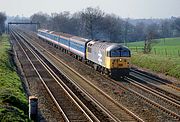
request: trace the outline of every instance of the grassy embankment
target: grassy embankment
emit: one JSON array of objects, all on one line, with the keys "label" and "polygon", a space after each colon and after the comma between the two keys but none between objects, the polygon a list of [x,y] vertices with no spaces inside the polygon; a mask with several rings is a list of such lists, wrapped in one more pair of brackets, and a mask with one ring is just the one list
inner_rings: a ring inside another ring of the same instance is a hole
[{"label": "grassy embankment", "polygon": [[164,39],[159,39],[155,41],[158,42],[154,44],[152,50],[150,54],[144,54],[143,55],[142,50],[144,43],[145,42],[139,42],[129,43],[128,46],[132,51],[133,55],[132,56],[132,64],[136,65],[137,66],[150,69],[157,72],[163,73],[166,75],[172,76],[177,78],[180,79],[180,38],[166,38],[164,42]]},{"label": "grassy embankment", "polygon": [[8,53],[9,48],[10,50],[10,45],[8,40],[8,36],[4,35],[1,37],[0,38],[0,121],[28,121],[28,103],[23,90],[22,86],[21,81],[17,74],[14,70],[14,66],[10,63],[10,57]]}]

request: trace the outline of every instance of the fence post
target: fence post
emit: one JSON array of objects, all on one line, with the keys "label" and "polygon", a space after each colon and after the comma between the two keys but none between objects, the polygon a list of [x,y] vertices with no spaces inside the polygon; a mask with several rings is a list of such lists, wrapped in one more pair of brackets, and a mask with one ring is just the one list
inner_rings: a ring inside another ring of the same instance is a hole
[{"label": "fence post", "polygon": [[180,56],[180,51],[178,49],[178,56]]},{"label": "fence post", "polygon": [[167,51],[165,47],[165,54],[167,57]]},{"label": "fence post", "polygon": [[154,52],[156,56],[156,49],[154,47]]}]

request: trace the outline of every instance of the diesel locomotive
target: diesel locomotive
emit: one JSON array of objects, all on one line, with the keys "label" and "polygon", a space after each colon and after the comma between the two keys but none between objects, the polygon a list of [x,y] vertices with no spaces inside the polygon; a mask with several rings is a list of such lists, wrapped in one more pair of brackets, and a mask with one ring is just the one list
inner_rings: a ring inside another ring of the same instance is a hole
[{"label": "diesel locomotive", "polygon": [[58,32],[51,31],[43,29],[39,29],[37,34],[39,38],[41,38],[61,48],[62,48],[63,51],[72,55],[76,58],[80,60],[85,62],[90,65],[96,70],[108,75],[112,77],[123,77],[129,75],[130,67],[130,63],[131,53],[129,49],[121,44],[108,42],[103,41],[89,40],[81,37],[75,36],[69,34]]}]

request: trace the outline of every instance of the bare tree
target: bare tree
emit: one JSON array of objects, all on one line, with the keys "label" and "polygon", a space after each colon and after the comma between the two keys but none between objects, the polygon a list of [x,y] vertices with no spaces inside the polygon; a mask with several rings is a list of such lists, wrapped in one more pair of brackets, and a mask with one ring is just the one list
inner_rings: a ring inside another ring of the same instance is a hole
[{"label": "bare tree", "polygon": [[134,36],[135,38],[135,26],[134,25],[130,23],[130,19],[128,17],[123,23],[123,34],[122,32],[123,36],[123,40],[125,45],[127,45],[127,43],[131,41],[135,41]]},{"label": "bare tree", "polygon": [[88,36],[92,39],[94,39],[97,33],[98,35],[100,28],[100,26],[101,22],[104,15],[104,11],[103,13],[98,7],[96,8],[89,7],[87,8],[83,11],[82,11],[81,15],[84,29]]},{"label": "bare tree", "polygon": [[64,32],[68,33],[69,27],[68,27],[70,20],[70,13],[67,11],[65,11],[58,14],[56,13],[51,14],[51,24],[53,28],[53,30]]},{"label": "bare tree", "polygon": [[5,14],[5,13],[0,12],[0,35],[2,35],[2,34],[5,30],[5,22],[7,18]]},{"label": "bare tree", "polygon": [[177,34],[175,35],[180,36],[180,16],[178,19],[177,17],[174,21],[174,25],[177,32]]},{"label": "bare tree", "polygon": [[83,30],[82,24],[81,13],[82,12],[78,12],[74,13],[71,17],[69,21],[68,27],[71,33],[71,34],[84,37],[83,33],[82,29]]},{"label": "bare tree", "polygon": [[127,18],[124,24],[124,32],[123,30],[124,34],[123,32],[124,38],[124,44],[127,45],[127,38],[129,27],[129,21],[128,23],[129,18]]},{"label": "bare tree", "polygon": [[138,22],[135,27],[135,40],[137,41],[141,41],[145,39],[145,27],[146,27],[144,23],[142,22]]},{"label": "bare tree", "polygon": [[48,28],[47,25],[48,25],[48,21],[49,15],[41,12],[40,12],[33,14],[30,18],[30,20],[33,22],[39,22],[41,26],[41,28]]},{"label": "bare tree", "polygon": [[165,20],[167,19],[163,20],[162,21],[160,24],[160,31],[159,29],[161,36],[161,38],[164,38],[164,44],[165,42],[165,38],[170,37],[171,37],[172,33],[171,30],[172,32],[171,26],[171,22],[170,24],[169,20]]},{"label": "bare tree", "polygon": [[[40,22],[42,28],[46,28],[52,30],[59,31],[88,38],[93,39],[98,39],[107,40],[115,42],[120,42],[124,41],[125,45],[129,42],[142,40],[146,40],[145,43],[145,52],[149,52],[151,49],[151,41],[155,38],[159,38],[174,37],[180,35],[180,18],[177,18],[173,17],[170,19],[132,19],[128,18],[126,19],[122,19],[115,15],[111,14],[106,14],[101,10],[97,7],[95,8],[89,7],[73,14],[71,14],[67,11],[59,13],[52,13],[50,16],[44,13],[40,12],[35,14],[30,17],[30,20],[34,22]],[[154,28],[154,31],[153,29],[151,30],[150,28]]]},{"label": "bare tree", "polygon": [[103,19],[101,26],[102,28],[102,33],[104,33],[104,37],[105,37],[112,42],[116,42],[119,38],[119,35],[122,35],[122,20],[118,17],[116,15],[112,14],[111,15],[107,14]]},{"label": "bare tree", "polygon": [[158,25],[156,23],[152,23],[154,24],[149,24],[151,25],[147,26],[146,31],[146,36],[144,46],[144,53],[150,53],[152,49],[152,44],[156,41],[152,40],[158,37]]}]

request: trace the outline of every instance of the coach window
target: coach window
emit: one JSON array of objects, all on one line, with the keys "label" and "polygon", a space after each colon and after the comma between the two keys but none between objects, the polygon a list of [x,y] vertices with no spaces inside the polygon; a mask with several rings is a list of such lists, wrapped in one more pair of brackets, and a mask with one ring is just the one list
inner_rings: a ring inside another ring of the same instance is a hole
[{"label": "coach window", "polygon": [[91,53],[92,51],[90,47],[88,47],[88,52]]}]

